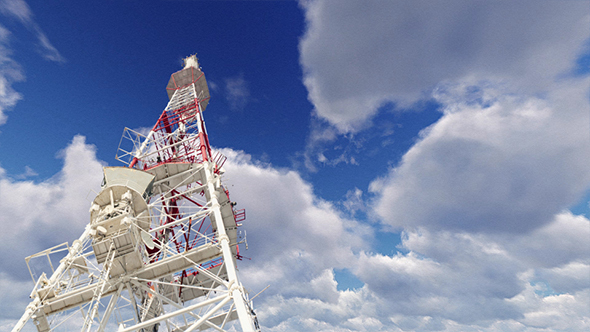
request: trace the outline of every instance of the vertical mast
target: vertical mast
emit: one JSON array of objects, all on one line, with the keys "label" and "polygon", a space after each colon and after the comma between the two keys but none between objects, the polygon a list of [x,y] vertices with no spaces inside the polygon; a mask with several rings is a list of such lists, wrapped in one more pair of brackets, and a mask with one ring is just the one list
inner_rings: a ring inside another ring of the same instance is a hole
[{"label": "vertical mast", "polygon": [[[184,68],[172,75],[166,88],[170,101],[155,125],[135,152],[129,166],[145,170],[153,174],[158,174],[157,168],[164,168],[169,164],[187,163],[200,165],[199,179],[193,184],[202,186],[202,194],[206,197],[208,216],[215,231],[215,235],[227,276],[228,295],[232,298],[243,331],[254,331],[257,324],[251,308],[246,298],[246,294],[238,278],[235,263],[237,254],[235,214],[227,192],[221,185],[220,171],[226,158],[220,154],[212,155],[203,115],[209,101],[210,96],[204,73],[200,69],[197,57],[193,55],[184,59]],[[169,213],[162,225],[174,223],[180,216],[169,212],[178,210],[172,201],[163,208]],[[226,206],[226,216],[223,215],[219,197]],[[185,331],[189,331],[197,327],[198,320]],[[158,182],[164,182],[167,178],[162,178]]]}]

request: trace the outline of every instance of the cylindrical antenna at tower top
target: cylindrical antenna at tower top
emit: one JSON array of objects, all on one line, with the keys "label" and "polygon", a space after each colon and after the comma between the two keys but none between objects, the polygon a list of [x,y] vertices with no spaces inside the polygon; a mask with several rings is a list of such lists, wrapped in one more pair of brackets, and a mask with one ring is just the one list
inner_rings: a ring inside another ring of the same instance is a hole
[{"label": "cylindrical antenna at tower top", "polygon": [[199,68],[198,60],[196,56],[196,54],[194,54],[183,59],[184,63],[184,69],[191,67]]},{"label": "cylindrical antenna at tower top", "polygon": [[[209,91],[204,74],[199,67],[198,61],[196,54],[187,57],[183,60],[185,65],[183,69],[173,74],[172,75],[166,87],[169,99],[171,99],[177,90],[189,89],[186,91],[193,89],[190,85],[194,83],[194,91],[195,95],[192,95],[190,102],[194,101],[195,96],[196,97],[200,106],[200,111],[204,111],[208,104],[210,96]],[[174,104],[167,107],[178,108],[178,103],[172,103]],[[181,92],[177,97],[182,99],[181,96],[188,96]]]}]

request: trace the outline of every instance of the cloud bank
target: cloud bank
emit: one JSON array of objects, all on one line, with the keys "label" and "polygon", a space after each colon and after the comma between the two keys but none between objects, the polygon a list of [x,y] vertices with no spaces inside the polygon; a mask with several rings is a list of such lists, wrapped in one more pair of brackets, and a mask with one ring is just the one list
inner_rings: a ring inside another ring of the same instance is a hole
[{"label": "cloud bank", "polygon": [[[585,162],[590,156],[590,79],[574,73],[576,61],[590,38],[590,17],[586,2],[520,1],[475,2],[471,1],[301,1],[308,28],[300,43],[300,58],[306,87],[316,116],[333,126],[323,131],[333,136],[374,129],[370,121],[384,105],[393,104],[395,108],[406,108],[419,101],[432,100],[438,104],[443,116],[431,126],[422,130],[416,143],[404,155],[400,163],[372,182],[369,189],[375,196],[367,210],[389,230],[402,232],[402,242],[393,256],[360,251],[353,272],[366,285],[345,295],[371,301],[380,309],[359,306],[356,316],[339,315],[341,325],[309,315],[277,330],[304,330],[303,325],[319,330],[396,331],[473,330],[490,331],[507,330],[530,331],[559,330],[582,331],[589,328],[590,245],[582,239],[588,236],[590,225],[587,218],[573,215],[566,209],[577,202],[590,185],[590,173]],[[336,300],[328,310],[332,314],[344,312]],[[354,327],[345,323],[355,318],[368,324]]]},{"label": "cloud bank", "polygon": [[440,1],[370,1],[314,0],[301,2],[305,13],[307,29],[300,43],[300,60],[304,73],[304,82],[317,116],[328,121],[342,132],[354,132],[366,127],[368,122],[385,103],[392,102],[407,106],[422,97],[443,81],[458,82],[466,79],[509,80],[518,88],[527,91],[543,90],[559,74],[569,71],[582,49],[583,43],[590,35],[587,1],[476,1],[462,0]]},{"label": "cloud bank", "polygon": [[422,131],[421,140],[405,154],[400,165],[391,170],[388,175],[372,183],[372,190],[379,195],[374,209],[385,223],[394,227],[423,227],[481,232],[527,232],[549,222],[556,213],[576,202],[590,184],[590,172],[585,161],[590,159],[590,103],[588,99],[590,79],[578,79],[553,85],[553,90],[542,98],[499,93],[482,90],[489,95],[476,102],[470,102],[464,87],[441,93],[440,100],[445,107],[443,116],[437,123]]},{"label": "cloud bank", "polygon": [[249,287],[260,290],[270,284],[271,288],[265,293],[289,296],[317,297],[328,300],[331,295],[323,294],[326,290],[319,283],[317,287],[309,287],[309,283],[320,277],[326,278],[325,272],[334,268],[352,268],[358,251],[370,249],[368,241],[372,238],[372,229],[356,221],[345,218],[334,205],[315,196],[311,184],[303,180],[295,171],[275,169],[269,165],[253,162],[247,154],[227,149],[223,151],[230,161],[226,166],[228,187],[232,200],[238,201],[238,207],[246,207],[248,219],[245,223],[248,242],[253,244],[244,254],[254,260],[244,264],[242,278]]},{"label": "cloud bank", "polygon": [[[545,225],[521,234],[476,234],[464,231],[432,230],[423,227],[404,231],[398,253],[390,256],[372,252],[373,228],[347,218],[334,205],[315,196],[312,185],[301,178],[298,173],[258,162],[243,152],[223,149],[228,158],[224,181],[239,208],[246,207],[248,217],[244,224],[250,248],[241,253],[248,258],[238,264],[242,281],[252,295],[269,285],[271,286],[254,301],[258,316],[265,331],[429,331],[438,330],[467,331],[471,330],[492,331],[502,330],[537,331],[544,329],[582,331],[588,328],[590,321],[587,304],[590,297],[590,285],[586,276],[590,271],[590,220],[567,212],[557,214]],[[0,209],[7,212],[0,217],[0,224],[15,236],[0,247],[0,254],[13,260],[1,266],[2,285],[11,285],[2,294],[2,303],[6,304],[0,330],[7,331],[23,311],[31,286],[22,257],[50,246],[77,238],[88,219],[88,202],[84,198],[92,185],[99,186],[102,162],[96,160],[94,147],[86,143],[83,137],[77,135],[61,155],[64,160],[63,170],[51,179],[41,183],[10,179],[4,175],[0,181]],[[364,287],[340,291],[333,270],[347,268],[364,283]],[[35,247],[20,245],[26,236]]]},{"label": "cloud bank", "polygon": [[[0,285],[5,291],[0,292],[0,310],[3,314],[0,323],[1,330],[10,330],[12,325],[22,314],[29,300],[28,296],[33,286],[24,258],[64,242],[71,243],[81,235],[89,220],[88,209],[95,194],[100,188],[103,163],[97,160],[94,146],[86,143],[84,137],[76,136],[68,146],[58,154],[64,163],[62,170],[50,179],[38,183],[31,181],[14,179],[7,176],[4,170],[0,169],[0,223],[4,235],[0,246],[0,254],[3,258],[0,268]],[[37,276],[42,272],[37,270]]]}]

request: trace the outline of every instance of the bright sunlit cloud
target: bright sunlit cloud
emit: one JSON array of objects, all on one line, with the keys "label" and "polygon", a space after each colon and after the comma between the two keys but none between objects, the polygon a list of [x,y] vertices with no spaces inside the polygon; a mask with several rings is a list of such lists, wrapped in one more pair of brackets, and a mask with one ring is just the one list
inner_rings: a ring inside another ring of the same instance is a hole
[{"label": "bright sunlit cloud", "polygon": [[364,128],[382,105],[391,101],[407,105],[422,97],[442,81],[461,81],[465,79],[509,80],[515,82],[517,88],[527,91],[544,91],[557,75],[570,71],[583,48],[583,43],[590,35],[587,1],[504,1],[478,2],[461,0],[443,1],[362,1],[322,0],[318,1],[302,1],[308,27],[300,45],[305,84],[317,115],[326,120],[343,132],[353,132]]}]

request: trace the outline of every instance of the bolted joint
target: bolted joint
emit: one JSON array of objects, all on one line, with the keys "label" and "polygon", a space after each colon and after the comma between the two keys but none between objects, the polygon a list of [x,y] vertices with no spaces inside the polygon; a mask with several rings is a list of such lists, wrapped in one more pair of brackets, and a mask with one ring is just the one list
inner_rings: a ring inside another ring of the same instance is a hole
[{"label": "bolted joint", "polygon": [[239,285],[236,283],[235,283],[230,287],[229,291],[232,296],[235,291],[240,291],[238,292],[243,293],[243,288]]},{"label": "bolted joint", "polygon": [[234,295],[234,291],[238,291],[242,294],[244,294],[244,290],[241,284],[239,283],[235,280],[231,280],[227,286],[229,294],[232,298]]},{"label": "bolted joint", "polygon": [[229,244],[230,241],[228,236],[226,234],[222,234],[224,235],[219,236],[219,240],[220,242],[225,241]]}]

